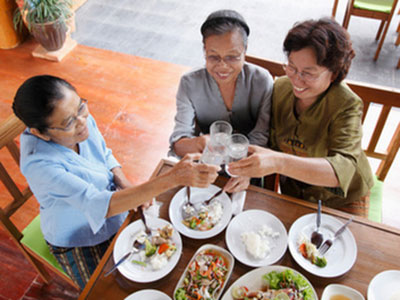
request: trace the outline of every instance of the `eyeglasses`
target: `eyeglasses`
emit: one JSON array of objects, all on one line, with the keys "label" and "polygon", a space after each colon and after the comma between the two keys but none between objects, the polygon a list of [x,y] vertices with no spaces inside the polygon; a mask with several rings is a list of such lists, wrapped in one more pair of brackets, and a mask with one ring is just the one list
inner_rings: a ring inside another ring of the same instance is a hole
[{"label": "eyeglasses", "polygon": [[322,74],[329,70],[330,69],[327,69],[318,74],[314,74],[307,72],[303,72],[305,71],[300,72],[294,67],[288,64],[283,64],[283,68],[286,73],[288,77],[293,77],[297,74],[301,79],[307,82],[313,82],[319,79]]},{"label": "eyeglasses", "polygon": [[87,104],[88,100],[86,99],[81,98],[81,102],[77,112],[77,115],[71,118],[68,122],[66,126],[62,128],[60,127],[48,127],[46,128],[50,129],[65,131],[69,131],[73,129],[76,125],[77,119],[82,116],[86,113],[88,109]]},{"label": "eyeglasses", "polygon": [[207,61],[208,62],[212,64],[217,64],[221,62],[222,61],[224,61],[225,64],[231,65],[239,62],[242,58],[243,53],[240,53],[242,54],[236,56],[230,55],[223,57],[222,57],[215,55],[206,55],[205,57]]}]

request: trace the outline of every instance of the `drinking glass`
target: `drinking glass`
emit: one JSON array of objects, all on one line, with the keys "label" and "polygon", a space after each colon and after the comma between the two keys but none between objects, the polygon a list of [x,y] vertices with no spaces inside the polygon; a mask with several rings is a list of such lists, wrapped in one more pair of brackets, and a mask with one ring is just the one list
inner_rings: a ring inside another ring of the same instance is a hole
[{"label": "drinking glass", "polygon": [[207,144],[204,150],[201,158],[201,162],[209,164],[218,165],[222,165],[226,163],[227,157],[227,149],[232,131],[232,126],[228,122],[224,121],[215,121],[210,128],[210,139]]},{"label": "drinking glass", "polygon": [[233,134],[230,138],[227,149],[227,159],[226,163],[225,168],[226,173],[232,177],[238,177],[235,175],[230,174],[228,168],[228,164],[231,162],[237,161],[245,157],[247,157],[248,151],[249,141],[245,135],[241,134]]}]

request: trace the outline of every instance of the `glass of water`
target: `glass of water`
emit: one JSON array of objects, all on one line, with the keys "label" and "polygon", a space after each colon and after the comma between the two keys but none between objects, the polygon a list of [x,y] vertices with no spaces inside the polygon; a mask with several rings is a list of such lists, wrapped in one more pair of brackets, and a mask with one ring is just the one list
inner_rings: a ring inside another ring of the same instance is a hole
[{"label": "glass of water", "polygon": [[232,132],[232,126],[228,122],[224,121],[215,121],[210,128],[210,139],[206,146],[204,150],[201,158],[201,162],[209,164],[218,165],[222,165],[226,163],[228,155],[227,153],[227,149],[230,139]]},{"label": "glass of water", "polygon": [[233,134],[230,138],[227,149],[227,155],[228,157],[226,162],[225,169],[226,173],[230,175],[232,177],[238,177],[235,175],[233,175],[229,173],[228,167],[228,163],[240,160],[241,159],[247,157],[248,151],[249,141],[245,135],[241,134]]}]

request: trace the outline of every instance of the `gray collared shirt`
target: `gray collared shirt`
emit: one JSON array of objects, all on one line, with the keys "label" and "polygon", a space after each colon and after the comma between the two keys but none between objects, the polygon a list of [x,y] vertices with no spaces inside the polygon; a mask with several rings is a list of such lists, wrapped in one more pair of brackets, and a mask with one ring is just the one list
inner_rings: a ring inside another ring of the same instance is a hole
[{"label": "gray collared shirt", "polygon": [[182,76],[177,94],[177,112],[175,118],[175,126],[170,139],[171,150],[175,142],[184,137],[194,137],[203,134],[208,134],[210,126],[215,120],[223,120],[227,121],[232,125],[234,132],[245,134],[249,139],[251,144],[262,146],[266,146],[268,142],[273,81],[272,77],[268,71],[255,65],[245,63],[242,70],[238,76],[232,110],[228,110],[223,100],[218,86],[216,82],[205,68],[196,69]]}]

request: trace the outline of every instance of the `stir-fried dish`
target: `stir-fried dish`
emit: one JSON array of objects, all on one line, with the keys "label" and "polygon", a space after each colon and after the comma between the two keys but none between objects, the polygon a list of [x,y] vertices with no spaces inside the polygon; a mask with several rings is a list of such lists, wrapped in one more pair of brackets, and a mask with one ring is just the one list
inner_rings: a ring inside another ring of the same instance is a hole
[{"label": "stir-fried dish", "polygon": [[172,239],[174,228],[169,224],[159,229],[151,237],[147,235],[144,231],[139,232],[134,238],[142,245],[144,245],[139,252],[135,259],[131,260],[132,263],[140,266],[145,268],[150,266],[154,270],[158,270],[164,267],[168,262],[168,261],[176,251],[176,247]]},{"label": "stir-fried dish", "polygon": [[314,264],[319,267],[324,267],[327,265],[327,261],[325,257],[321,256],[316,246],[309,240],[305,237],[303,235],[300,240],[298,249],[302,256],[308,260],[313,264]]},{"label": "stir-fried dish", "polygon": [[227,260],[217,251],[209,249],[200,252],[190,263],[186,272],[182,287],[178,288],[175,294],[175,300],[216,300],[225,283],[228,272]]},{"label": "stir-fried dish", "polygon": [[206,231],[211,229],[218,223],[222,216],[223,212],[223,207],[220,201],[215,200],[206,206],[202,206],[198,214],[195,214],[189,217],[182,220],[182,223],[189,228],[194,229],[192,230]]},{"label": "stir-fried dish", "polygon": [[236,300],[315,300],[315,298],[313,290],[309,283],[299,274],[295,274],[292,270],[288,269],[282,272],[273,271],[262,276],[262,285],[259,290],[251,291],[245,286],[236,286],[232,288],[231,293],[232,297]]}]

